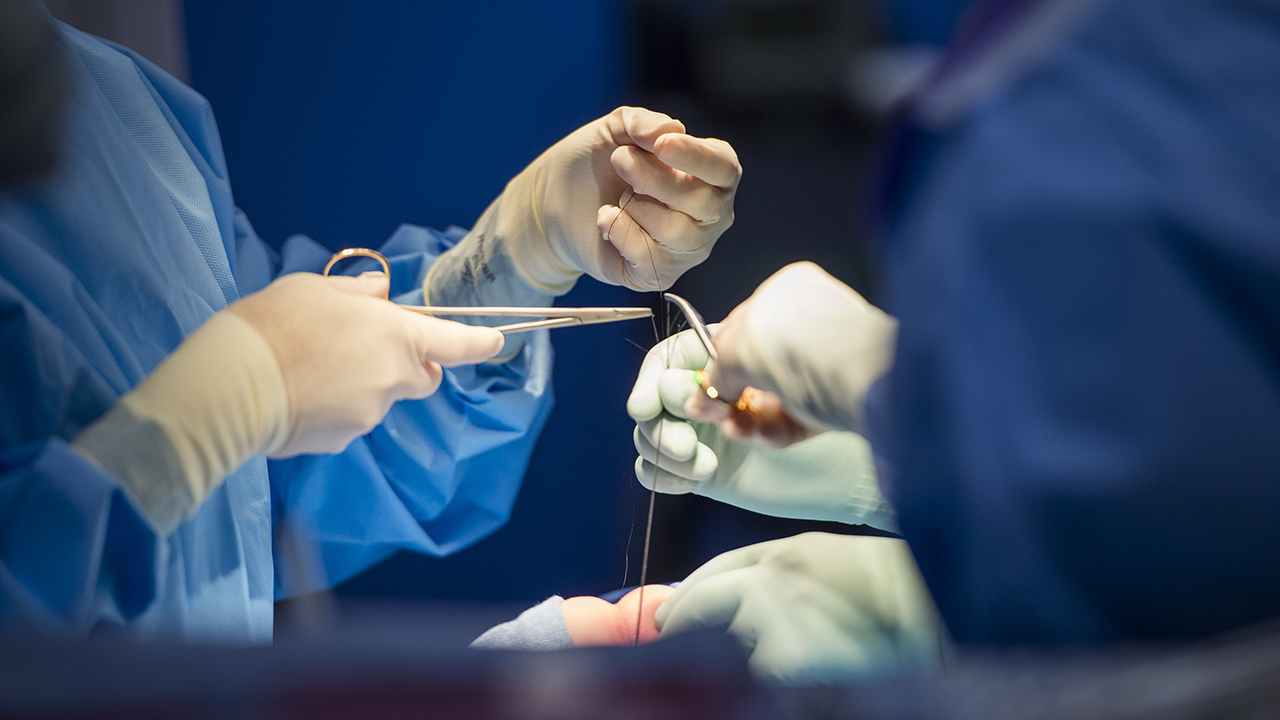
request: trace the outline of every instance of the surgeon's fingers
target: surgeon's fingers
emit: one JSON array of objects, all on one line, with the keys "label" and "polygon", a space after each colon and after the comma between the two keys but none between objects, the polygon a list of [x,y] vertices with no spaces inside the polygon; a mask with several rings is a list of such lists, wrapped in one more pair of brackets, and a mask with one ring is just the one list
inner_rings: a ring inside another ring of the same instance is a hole
[{"label": "surgeon's fingers", "polygon": [[[657,466],[659,470],[698,483],[711,478],[718,468],[718,457],[706,444],[698,443],[692,458],[680,460],[661,455],[654,446],[637,427],[633,433],[633,440],[640,457],[648,463]],[[646,478],[641,476],[640,481],[645,484]]]},{"label": "surgeon's fingers", "polygon": [[[670,367],[674,369],[702,370],[712,367],[710,355],[711,350],[694,329],[690,328],[677,334],[678,341],[674,350]],[[719,331],[720,323],[711,323],[704,326],[714,346],[714,339]]]},{"label": "surgeon's fingers", "polygon": [[743,586],[748,580],[746,569],[737,569],[706,577],[696,579],[692,576],[683,582],[655,613],[655,623],[664,637],[701,628],[729,626],[738,611],[743,598]]},{"label": "surgeon's fingers", "polygon": [[665,378],[669,369],[676,371],[702,369],[710,360],[704,346],[692,331],[683,331],[660,342],[648,351],[642,364],[632,391],[627,400],[627,411],[629,416],[638,421],[655,419],[666,408],[676,416],[684,416],[683,405],[678,410],[672,403],[676,400],[677,380]]},{"label": "surgeon's fingers", "polygon": [[412,330],[411,338],[418,357],[424,362],[435,362],[446,367],[479,363],[494,356],[502,349],[504,341],[503,334],[489,327],[468,325],[447,320],[425,316],[398,309],[396,310],[406,314],[406,320]]},{"label": "surgeon's fingers", "polygon": [[611,162],[616,173],[637,192],[653,197],[671,208],[688,215],[701,224],[717,223],[727,209],[731,208],[732,193],[717,187],[713,186],[690,174],[667,166],[653,154],[632,146],[623,146],[612,151]]},{"label": "surgeon's fingers", "polygon": [[[412,384],[406,385],[403,394],[406,399],[420,399],[435,394],[443,380],[443,370],[439,363],[429,361],[422,363],[423,373],[416,385]],[[389,406],[383,409],[383,416],[390,410]]]},{"label": "surgeon's fingers", "polygon": [[657,372],[649,373],[642,367],[641,373],[628,398],[626,405],[628,415],[635,421],[645,421],[655,419],[662,411],[662,405],[659,395],[659,390],[657,378],[661,371],[660,367]]},{"label": "surgeon's fingers", "polygon": [[664,371],[658,378],[658,393],[664,410],[675,417],[682,419],[689,419],[685,411],[685,407],[689,398],[692,394],[701,392],[695,378],[696,371],[675,368]]},{"label": "surgeon's fingers", "polygon": [[625,204],[626,212],[660,247],[670,251],[685,253],[696,252],[710,246],[719,236],[719,232],[698,223],[689,215],[672,209],[655,199],[646,195],[636,195]]},{"label": "surgeon's fingers", "polygon": [[[693,330],[689,329],[681,331],[663,341],[663,346],[668,351],[664,358],[668,358],[666,367],[672,369],[698,370],[706,367],[710,360],[707,350]],[[718,326],[714,324],[707,326],[709,331],[713,336]]]},{"label": "surgeon's fingers", "polygon": [[759,563],[762,557],[774,549],[776,541],[772,541],[749,546],[724,553],[705,563],[683,581],[675,594],[656,614],[657,624],[661,630],[676,605],[703,583],[712,578],[754,566]]},{"label": "surgeon's fingers", "polygon": [[659,379],[665,367],[665,360],[658,355],[655,348],[649,352],[642,364],[635,383],[626,403],[627,414],[634,420],[641,421],[654,419],[662,410],[662,404],[659,395]]},{"label": "surgeon's fingers", "polygon": [[387,298],[389,286],[389,279],[387,275],[379,271],[369,271],[354,277],[339,275],[324,276],[324,281],[337,290],[354,294]]},{"label": "surgeon's fingers", "polygon": [[647,352],[642,364],[632,391],[627,400],[627,411],[629,416],[638,421],[655,419],[662,410],[662,405],[659,395],[659,380],[675,355],[675,349],[680,340],[680,335],[663,339]]},{"label": "surgeon's fingers", "polygon": [[677,460],[687,460],[694,457],[698,443],[696,431],[691,424],[662,414],[658,419],[637,422],[637,426],[650,442],[661,449],[662,454]]},{"label": "surgeon's fingers", "polygon": [[662,455],[677,461],[694,459],[699,442],[696,430],[690,423],[676,419],[663,413],[658,419],[638,422],[637,426],[648,441],[660,449]]},{"label": "surgeon's fingers", "polygon": [[658,138],[669,133],[685,133],[684,125],[666,114],[636,107],[619,107],[604,117],[603,125],[612,142],[617,145],[636,145],[648,151],[652,151]]},{"label": "surgeon's fingers", "polygon": [[645,460],[641,457],[637,457],[634,466],[635,473],[638,481],[646,490],[655,490],[660,493],[677,495],[690,493],[697,487],[699,483],[672,473]]},{"label": "surgeon's fingers", "polygon": [[617,269],[619,283],[640,291],[649,291],[663,289],[675,281],[677,274],[664,283],[664,273],[667,263],[658,259],[657,254],[661,249],[647,233],[623,208],[607,205],[598,209],[597,224],[603,236],[619,253],[621,261]]},{"label": "surgeon's fingers", "polygon": [[434,394],[438,389],[443,379],[443,370],[439,363],[428,360],[423,360],[416,350],[406,349],[402,362],[396,365],[398,373],[394,378],[396,382],[384,395],[385,404],[379,415],[379,419],[389,411],[391,404],[401,399],[421,399]]},{"label": "surgeon's fingers", "polygon": [[600,208],[597,218],[598,225],[606,240],[617,249],[620,259],[617,271],[621,276],[619,283],[639,292],[665,289],[675,282],[684,271],[698,264],[710,254],[713,243],[708,242],[691,251],[683,252],[668,248],[658,242],[623,209],[607,205]]},{"label": "surgeon's fingers", "polygon": [[742,176],[742,170],[738,157],[730,144],[720,139],[700,138],[681,133],[660,136],[655,143],[654,154],[663,164],[693,176],[706,183],[724,190],[736,188]]}]

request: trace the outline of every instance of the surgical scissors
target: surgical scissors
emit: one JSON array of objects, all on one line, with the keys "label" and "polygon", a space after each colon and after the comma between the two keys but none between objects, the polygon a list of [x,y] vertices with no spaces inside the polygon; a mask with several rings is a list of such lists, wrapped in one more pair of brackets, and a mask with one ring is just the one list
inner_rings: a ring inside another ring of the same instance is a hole
[{"label": "surgical scissors", "polygon": [[[413,312],[435,316],[484,316],[546,318],[498,326],[493,328],[505,334],[523,332],[539,329],[550,329],[612,322],[651,317],[654,311],[647,307],[599,307],[577,308],[555,307],[511,307],[489,306],[472,307],[452,306],[417,306],[400,304],[399,307]],[[327,263],[322,274],[327,276],[334,265],[345,259],[357,257],[369,257],[380,263],[384,272],[390,278],[390,266],[385,257],[377,251],[365,248],[348,248],[334,254]]]}]

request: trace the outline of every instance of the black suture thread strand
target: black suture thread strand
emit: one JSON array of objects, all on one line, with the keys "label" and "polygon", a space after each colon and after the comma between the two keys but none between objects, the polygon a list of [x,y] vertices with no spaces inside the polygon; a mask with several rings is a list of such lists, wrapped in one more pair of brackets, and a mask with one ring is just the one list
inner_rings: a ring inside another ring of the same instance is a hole
[{"label": "black suture thread strand", "polygon": [[[659,423],[655,436],[656,448],[654,470],[652,475],[642,564],[635,640],[634,644],[638,646],[644,607],[644,590],[647,579],[648,562],[656,496],[656,487],[661,455],[661,438],[665,424],[662,420],[661,394],[659,389],[659,402],[660,406]],[[649,257],[663,315],[663,326],[669,330],[670,326],[669,304],[662,298],[661,284],[650,244],[646,239],[645,246]],[[674,342],[667,348],[665,369],[670,369],[671,358],[674,352]],[[655,329],[656,344],[663,342],[663,338],[657,336],[656,327],[656,318],[650,317]]]},{"label": "black suture thread strand", "polygon": [[[629,492],[628,495],[631,499],[630,524],[628,536],[624,552],[624,576],[621,587],[625,588],[629,577],[630,549],[635,529],[635,522],[634,518],[635,502],[634,494]],[[605,233],[606,241],[610,240],[613,227],[621,216],[623,211],[635,195],[634,191],[632,197],[625,200],[619,208],[619,212],[611,222]],[[640,346],[629,338],[625,338],[639,349]],[[655,336],[657,333],[656,324],[654,326]],[[650,315],[651,323],[653,318]]]},{"label": "black suture thread strand", "polygon": [[629,554],[635,528],[634,514],[635,508],[635,498],[633,493],[628,493],[631,500],[631,507],[629,516],[631,520],[628,536],[624,552],[624,576],[620,587],[624,588],[627,587],[627,580],[629,576],[629,567],[630,561]]},{"label": "black suture thread strand", "polygon": [[[656,484],[661,454],[661,437],[663,428],[661,403],[657,430],[655,434],[655,445],[657,450],[651,483],[640,576],[636,630],[633,644],[638,646],[644,607],[644,588],[647,581],[648,562],[651,542],[653,517],[656,499]],[[663,326],[669,328],[670,324],[669,310],[662,296],[661,284],[650,244],[646,238],[645,247],[649,258],[658,295],[658,302],[663,314]],[[605,234],[605,239],[610,239],[613,227],[620,218],[627,205],[639,194],[638,190],[633,189],[632,195],[623,202]],[[659,334],[656,317],[650,316],[655,338],[655,345],[662,343],[664,338]],[[670,352],[668,351],[665,370],[670,368]],[[630,534],[627,549],[627,566],[629,567]],[[648,172],[641,185],[647,184]],[[631,525],[634,533],[634,518]]]}]

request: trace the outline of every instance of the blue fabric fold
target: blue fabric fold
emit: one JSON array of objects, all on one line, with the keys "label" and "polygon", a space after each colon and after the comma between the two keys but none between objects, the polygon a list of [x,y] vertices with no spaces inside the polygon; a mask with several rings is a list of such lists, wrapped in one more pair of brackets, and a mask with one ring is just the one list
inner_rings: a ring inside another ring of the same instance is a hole
[{"label": "blue fabric fold", "polygon": [[[551,347],[546,332],[532,334],[520,355],[507,364],[448,369],[439,392],[427,400],[397,403],[383,424],[342,453],[271,462],[255,456],[226,478],[190,520],[168,537],[158,537],[117,481],[83,460],[66,444],[139,382],[214,313],[284,272],[319,272],[330,253],[305,236],[291,237],[278,254],[262,241],[234,202],[213,113],[203,97],[128,50],[60,25],[73,81],[60,166],[50,179],[0,197],[0,552],[0,628],[82,637],[107,625],[141,636],[235,643],[270,640],[274,599],[338,583],[401,548],[446,555],[500,528],[511,510],[533,444],[551,408]],[[380,248],[393,263],[393,295],[402,302],[421,301],[421,282],[432,262],[463,235],[405,225]],[[318,571],[277,573],[272,547],[274,527],[289,520],[297,538],[317,549]],[[353,275],[367,268],[354,261],[337,269]]]}]

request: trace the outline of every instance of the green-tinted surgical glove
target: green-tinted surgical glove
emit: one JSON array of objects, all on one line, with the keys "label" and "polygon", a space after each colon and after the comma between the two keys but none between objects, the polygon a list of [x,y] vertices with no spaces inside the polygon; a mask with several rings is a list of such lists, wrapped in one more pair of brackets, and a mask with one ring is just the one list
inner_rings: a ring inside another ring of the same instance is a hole
[{"label": "green-tinted surgical glove", "polygon": [[656,612],[655,621],[663,637],[703,627],[723,627],[749,651],[749,667],[760,679],[791,686],[838,683],[878,674],[935,667],[941,664],[946,645],[944,628],[905,540],[810,533],[755,545],[719,555],[689,576]]},{"label": "green-tinted surgical glove", "polygon": [[627,405],[630,416],[638,422],[633,436],[639,455],[635,466],[637,478],[647,488],[656,484],[658,492],[677,494],[692,492],[753,511],[783,517],[868,524],[885,530],[897,530],[894,512],[878,491],[870,447],[860,435],[843,432],[827,432],[778,450],[754,442],[733,440],[725,436],[717,423],[689,423],[685,407],[690,395],[700,392],[694,378],[694,371],[708,366],[709,356],[692,331],[685,331],[656,345],[647,355]]}]

